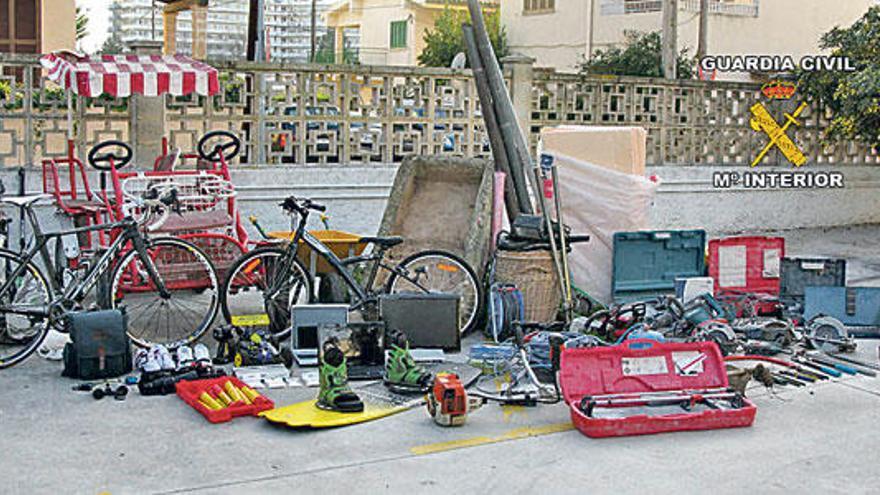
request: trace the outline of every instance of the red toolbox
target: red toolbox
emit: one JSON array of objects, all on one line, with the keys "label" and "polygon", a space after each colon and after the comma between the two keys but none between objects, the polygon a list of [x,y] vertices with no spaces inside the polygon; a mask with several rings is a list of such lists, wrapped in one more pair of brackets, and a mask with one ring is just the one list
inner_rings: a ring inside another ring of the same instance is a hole
[{"label": "red toolbox", "polygon": [[256,416],[261,412],[274,408],[274,403],[269,399],[261,395],[252,400],[252,404],[239,403],[216,410],[209,408],[199,400],[203,393],[209,392],[215,384],[225,391],[224,384],[229,381],[240,390],[247,385],[234,377],[227,376],[212,379],[181,381],[176,384],[176,394],[184,401],[203,415],[210,423],[218,423],[227,422],[236,417],[243,416]]},{"label": "red toolbox", "polygon": [[[769,296],[773,299],[778,298],[780,291],[782,258],[785,254],[785,239],[780,237],[748,236],[711,239],[708,244],[709,250],[708,266],[709,276],[715,280],[715,295],[720,299],[735,302],[739,295],[754,294]],[[754,306],[758,314],[770,314],[778,311],[778,301],[758,303]],[[742,307],[737,306],[739,316],[748,316],[741,313]]]},{"label": "red toolbox", "polygon": [[[738,408],[717,397],[735,394],[728,390],[728,381],[722,356],[715,342],[671,343],[660,343],[648,340],[632,340],[617,346],[563,350],[561,357],[559,380],[574,426],[584,434],[594,438],[652,434],[664,432],[714,429],[751,426],[758,408],[750,401],[735,395]],[[662,404],[675,412],[654,414],[648,414],[656,403],[684,396],[692,398]],[[581,406],[588,402],[597,406],[589,416]],[[688,411],[679,405],[689,401],[700,406]],[[627,415],[628,409],[638,409],[633,415]]]}]

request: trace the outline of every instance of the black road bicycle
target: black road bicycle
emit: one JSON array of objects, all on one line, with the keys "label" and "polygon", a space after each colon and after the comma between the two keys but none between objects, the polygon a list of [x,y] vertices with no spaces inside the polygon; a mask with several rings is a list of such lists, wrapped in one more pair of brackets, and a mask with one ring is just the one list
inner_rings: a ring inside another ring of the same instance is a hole
[{"label": "black road bicycle", "polygon": [[[214,267],[206,255],[192,243],[176,238],[149,238],[140,230],[138,222],[129,217],[117,222],[44,233],[32,205],[51,196],[43,194],[5,198],[0,182],[0,202],[21,208],[28,220],[33,236],[32,246],[20,253],[0,248],[0,369],[10,367],[24,360],[40,346],[51,327],[65,332],[64,323],[68,313],[82,308],[92,288],[98,286],[95,303],[102,308],[124,308],[128,315],[128,334],[136,344],[142,346],[160,343],[173,347],[197,340],[212,325],[219,307],[219,281]],[[83,267],[70,275],[67,284],[49,255],[48,242],[54,238],[60,244],[63,236],[79,234],[99,230],[115,231],[115,238],[105,252],[82,263]],[[162,211],[161,215],[167,216],[174,200],[172,196],[146,200],[145,205]],[[187,278],[194,275],[200,279],[197,291]]]},{"label": "black road bicycle", "polygon": [[[296,224],[294,234],[289,242],[256,248],[237,260],[231,267],[221,290],[221,307],[227,322],[238,325],[268,319],[269,329],[280,339],[290,332],[290,308],[297,304],[307,304],[315,301],[313,278],[296,255],[302,242],[333,268],[333,273],[322,277],[321,292],[328,295],[333,302],[348,302],[352,311],[375,311],[379,294],[408,293],[444,293],[460,295],[459,328],[462,333],[472,330],[477,324],[482,305],[482,289],[472,268],[460,257],[444,251],[432,250],[415,253],[396,265],[387,264],[384,259],[388,250],[404,242],[401,237],[361,237],[360,241],[375,248],[368,254],[341,259],[317,238],[305,230],[310,211],[325,212],[325,207],[310,200],[289,197],[280,205]],[[328,303],[327,296],[320,299]],[[328,281],[336,282],[325,286]]]}]

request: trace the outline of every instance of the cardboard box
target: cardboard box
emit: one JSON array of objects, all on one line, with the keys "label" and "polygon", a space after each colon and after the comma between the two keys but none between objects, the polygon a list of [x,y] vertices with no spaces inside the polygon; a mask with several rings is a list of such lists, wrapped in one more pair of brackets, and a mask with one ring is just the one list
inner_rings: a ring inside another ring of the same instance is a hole
[{"label": "cardboard box", "polygon": [[556,127],[544,127],[541,131],[541,149],[545,152],[554,152],[624,173],[642,176],[645,172],[646,160],[646,146],[647,132],[641,127],[580,126],[558,126]]}]

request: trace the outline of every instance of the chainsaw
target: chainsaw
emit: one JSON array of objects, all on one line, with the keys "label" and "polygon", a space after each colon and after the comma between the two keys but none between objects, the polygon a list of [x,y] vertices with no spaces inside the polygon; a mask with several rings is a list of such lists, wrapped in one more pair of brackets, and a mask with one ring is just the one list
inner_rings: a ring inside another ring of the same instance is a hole
[{"label": "chainsaw", "polygon": [[469,397],[458,376],[452,373],[438,373],[435,377],[433,385],[426,398],[426,405],[429,414],[437,424],[444,426],[460,426],[465,424],[468,414],[482,406],[485,401],[479,397]]}]

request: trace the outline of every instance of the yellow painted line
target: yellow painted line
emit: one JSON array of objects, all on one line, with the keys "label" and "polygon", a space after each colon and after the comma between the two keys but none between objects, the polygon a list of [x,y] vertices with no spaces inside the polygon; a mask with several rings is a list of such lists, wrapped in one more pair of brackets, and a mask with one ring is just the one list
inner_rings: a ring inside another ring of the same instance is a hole
[{"label": "yellow painted line", "polygon": [[564,423],[559,423],[536,427],[527,427],[515,429],[501,435],[495,436],[482,436],[418,446],[410,448],[410,452],[416,455],[422,455],[448,451],[507,441],[539,436],[568,431],[574,429],[573,425],[569,422]]}]

